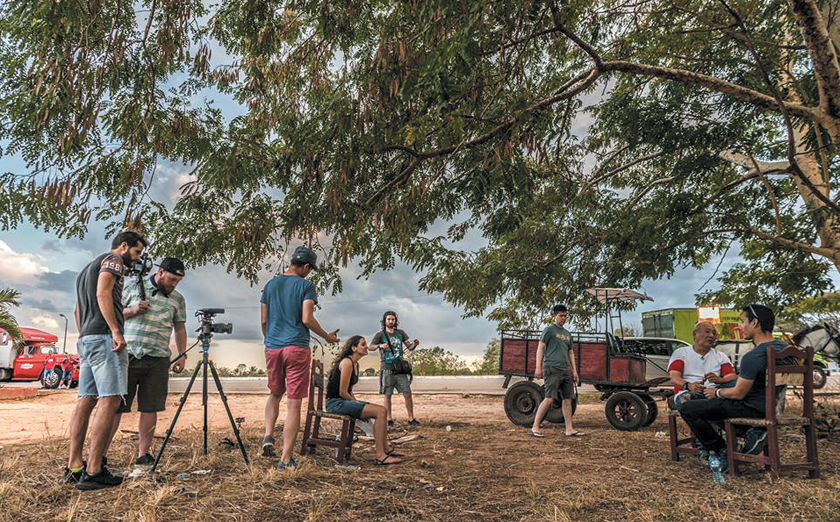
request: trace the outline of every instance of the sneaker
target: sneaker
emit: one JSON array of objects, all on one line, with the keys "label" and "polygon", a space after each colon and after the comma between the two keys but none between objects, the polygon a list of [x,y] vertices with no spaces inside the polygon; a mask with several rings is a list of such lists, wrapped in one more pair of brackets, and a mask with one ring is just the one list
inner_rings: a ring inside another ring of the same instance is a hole
[{"label": "sneaker", "polygon": [[281,461],[278,464],[278,469],[282,471],[286,469],[295,469],[297,464],[293,457],[290,457],[289,463],[285,463]]},{"label": "sneaker", "polygon": [[83,464],[81,469],[75,472],[71,471],[69,467],[65,466],[63,472],[61,482],[67,484],[76,484],[81,480],[84,473],[85,472],[86,462],[83,461]]},{"label": "sneaker", "polygon": [[411,426],[420,426],[420,422],[415,419],[413,419],[408,422],[408,424]]},{"label": "sneaker", "polygon": [[767,433],[766,429],[750,428],[744,436],[744,442],[740,449],[740,452],[746,454],[757,455],[763,452],[767,439]]},{"label": "sneaker", "polygon": [[151,466],[155,462],[155,458],[149,452],[144,455],[138,458],[134,461],[136,466]]},{"label": "sneaker", "polygon": [[123,477],[115,476],[106,468],[102,467],[99,473],[95,475],[90,475],[85,471],[81,479],[76,485],[76,489],[84,491],[104,489],[119,486],[123,481]]},{"label": "sneaker", "polygon": [[275,441],[274,437],[266,435],[264,438],[262,443],[260,456],[264,457],[275,457]]}]

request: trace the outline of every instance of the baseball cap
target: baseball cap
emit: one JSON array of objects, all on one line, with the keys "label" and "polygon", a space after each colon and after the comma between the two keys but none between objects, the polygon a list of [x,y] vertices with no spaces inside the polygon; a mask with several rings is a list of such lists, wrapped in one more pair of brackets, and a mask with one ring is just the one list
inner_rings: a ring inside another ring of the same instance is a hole
[{"label": "baseball cap", "polygon": [[317,261],[317,256],[315,252],[309,248],[305,246],[298,246],[295,250],[292,256],[292,261],[298,261],[310,265],[313,269],[318,270]]},{"label": "baseball cap", "polygon": [[185,274],[185,267],[182,261],[176,258],[171,258],[167,257],[162,260],[158,266],[162,269],[175,275],[183,277]]}]

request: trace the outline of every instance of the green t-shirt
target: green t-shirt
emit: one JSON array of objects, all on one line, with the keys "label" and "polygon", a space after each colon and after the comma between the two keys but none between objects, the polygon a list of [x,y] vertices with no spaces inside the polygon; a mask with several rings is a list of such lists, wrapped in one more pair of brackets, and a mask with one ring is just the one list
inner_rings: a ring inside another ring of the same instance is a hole
[{"label": "green t-shirt", "polygon": [[541,340],[546,346],[544,351],[543,366],[547,366],[555,368],[563,368],[568,369],[569,365],[569,353],[573,346],[571,333],[563,328],[553,324],[544,329]]},{"label": "green t-shirt", "polygon": [[[147,299],[150,305],[149,309],[144,313],[130,318],[125,321],[125,338],[128,350],[135,358],[141,358],[145,356],[160,357],[170,357],[169,345],[174,322],[186,322],[186,311],[185,300],[180,293],[174,290],[169,295],[165,295],[153,285],[150,278],[145,278],[143,282]],[[138,283],[135,277],[126,282],[123,297],[123,304],[127,309],[141,301]]]}]

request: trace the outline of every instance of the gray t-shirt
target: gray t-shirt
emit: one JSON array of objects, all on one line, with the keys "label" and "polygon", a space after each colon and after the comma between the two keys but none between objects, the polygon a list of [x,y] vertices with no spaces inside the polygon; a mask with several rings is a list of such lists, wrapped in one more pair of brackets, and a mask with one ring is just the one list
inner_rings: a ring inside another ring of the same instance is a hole
[{"label": "gray t-shirt", "polygon": [[541,340],[546,346],[544,353],[543,366],[567,370],[569,369],[569,353],[572,349],[572,336],[565,328],[559,327],[554,323],[545,328],[541,337]]},{"label": "gray t-shirt", "polygon": [[79,274],[76,281],[77,304],[79,308],[81,329],[78,336],[95,335],[111,335],[111,330],[100,310],[96,295],[99,273],[106,272],[116,275],[117,279],[112,289],[112,297],[114,308],[114,313],[120,332],[124,333],[124,322],[122,298],[124,269],[123,259],[118,255],[109,252],[99,256],[86,266]]}]

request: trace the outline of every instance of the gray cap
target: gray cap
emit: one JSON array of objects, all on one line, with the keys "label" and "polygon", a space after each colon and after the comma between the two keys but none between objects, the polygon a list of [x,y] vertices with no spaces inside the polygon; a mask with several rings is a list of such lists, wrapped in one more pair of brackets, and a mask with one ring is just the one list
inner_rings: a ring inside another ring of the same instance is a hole
[{"label": "gray cap", "polygon": [[305,264],[309,264],[312,268],[316,270],[318,269],[317,260],[317,256],[315,252],[309,248],[305,246],[298,246],[295,250],[292,256],[292,261],[296,261],[301,262]]}]

